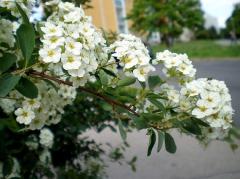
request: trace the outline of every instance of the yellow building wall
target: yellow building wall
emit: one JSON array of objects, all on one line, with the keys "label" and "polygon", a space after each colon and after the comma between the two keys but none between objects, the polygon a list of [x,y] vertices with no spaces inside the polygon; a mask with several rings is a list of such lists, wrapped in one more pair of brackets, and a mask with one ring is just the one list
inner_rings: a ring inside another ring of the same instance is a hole
[{"label": "yellow building wall", "polygon": [[104,30],[117,32],[118,28],[117,21],[117,16],[115,7],[114,0],[92,0],[90,5],[93,7],[85,10],[86,15],[91,16],[92,16],[93,22],[94,25],[99,28],[103,28]]},{"label": "yellow building wall", "polygon": [[[133,5],[133,1],[135,0],[125,0],[126,5],[125,3],[126,7],[126,15],[128,15],[132,9]],[[130,28],[132,24],[131,20],[128,20],[128,27]]]}]

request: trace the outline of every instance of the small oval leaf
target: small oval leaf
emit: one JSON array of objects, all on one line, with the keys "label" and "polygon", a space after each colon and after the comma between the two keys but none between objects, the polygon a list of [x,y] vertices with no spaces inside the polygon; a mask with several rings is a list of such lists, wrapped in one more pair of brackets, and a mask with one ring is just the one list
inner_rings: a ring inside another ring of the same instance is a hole
[{"label": "small oval leaf", "polygon": [[147,156],[150,156],[153,148],[155,144],[156,140],[156,135],[154,131],[154,130],[151,129],[147,132],[149,132],[149,142]]},{"label": "small oval leaf", "polygon": [[169,133],[165,133],[165,147],[167,152],[171,153],[175,153],[177,148],[176,149],[176,145],[175,142],[173,138]]},{"label": "small oval leaf", "polygon": [[21,79],[16,87],[17,90],[24,96],[28,98],[32,98],[31,99],[39,97],[38,96],[38,90],[34,83],[29,80],[26,78],[21,78]]},{"label": "small oval leaf", "polygon": [[164,139],[164,133],[160,131],[158,131],[158,143],[157,152],[161,152],[159,151],[161,150]]},{"label": "small oval leaf", "polygon": [[124,141],[125,141],[127,137],[126,132],[124,129],[121,119],[120,121],[119,119],[118,123],[119,131],[121,136]]},{"label": "small oval leaf", "polygon": [[10,74],[6,74],[0,77],[0,97],[5,97],[18,83],[21,77],[19,76],[14,75]]},{"label": "small oval leaf", "polygon": [[119,81],[117,85],[117,86],[121,87],[124,86],[128,86],[135,83],[136,82],[136,78],[132,77],[125,77],[124,79],[120,80]]},{"label": "small oval leaf", "polygon": [[25,60],[25,66],[27,66],[32,55],[33,50],[35,45],[35,33],[33,28],[31,24],[22,24],[18,29],[16,33],[17,37],[17,41],[22,53]]},{"label": "small oval leaf", "polygon": [[17,58],[14,54],[5,53],[0,59],[0,73],[2,73],[6,71],[16,62]]}]

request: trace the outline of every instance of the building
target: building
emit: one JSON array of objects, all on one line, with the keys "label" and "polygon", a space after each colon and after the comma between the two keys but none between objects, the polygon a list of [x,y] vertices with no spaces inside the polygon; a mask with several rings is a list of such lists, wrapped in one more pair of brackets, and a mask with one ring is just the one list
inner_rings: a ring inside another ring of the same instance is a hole
[{"label": "building", "polygon": [[129,10],[131,9],[132,3],[133,0],[92,0],[90,5],[93,7],[85,10],[86,14],[90,16],[92,16],[93,22],[93,24],[99,28],[103,28],[104,30],[122,33],[128,33],[128,25],[129,25],[126,19],[126,15]]},{"label": "building", "polygon": [[[109,31],[121,33],[129,33],[129,28],[131,25],[131,21],[130,21],[126,19],[127,14],[131,11],[133,4],[133,0],[92,0],[90,4],[93,8],[87,9],[85,11],[87,15],[92,16],[93,24],[97,27]],[[152,35],[148,40],[148,42],[152,44],[156,43],[160,43],[160,34],[157,32],[152,34]],[[145,36],[141,37],[144,39]]]}]

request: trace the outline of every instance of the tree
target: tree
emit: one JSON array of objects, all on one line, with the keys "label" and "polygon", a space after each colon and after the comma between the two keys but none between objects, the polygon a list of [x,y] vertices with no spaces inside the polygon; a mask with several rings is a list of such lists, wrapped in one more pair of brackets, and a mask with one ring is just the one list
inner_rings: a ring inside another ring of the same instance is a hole
[{"label": "tree", "polygon": [[229,34],[232,33],[236,33],[234,34],[238,37],[240,37],[240,3],[236,4],[236,6],[235,4],[234,9],[231,16],[227,19],[226,24],[226,29],[228,30]]},{"label": "tree", "polygon": [[159,32],[167,46],[172,46],[172,39],[177,37],[183,32],[183,28],[187,27],[193,31],[197,30],[200,27],[202,27],[204,22],[203,13],[201,9],[200,2],[197,0],[147,0],[149,1],[142,0],[134,0],[133,7],[132,11],[128,15],[128,19],[132,20],[133,24],[132,23],[132,28],[135,32],[139,32],[142,34],[146,34],[150,35],[154,32]]}]

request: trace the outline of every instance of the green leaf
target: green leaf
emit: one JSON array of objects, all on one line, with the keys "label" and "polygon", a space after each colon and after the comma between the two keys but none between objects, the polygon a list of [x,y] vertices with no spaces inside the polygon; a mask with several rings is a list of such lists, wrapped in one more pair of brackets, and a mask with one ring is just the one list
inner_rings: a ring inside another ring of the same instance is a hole
[{"label": "green leaf", "polygon": [[150,99],[148,100],[162,111],[165,111],[165,108],[163,104],[157,100],[155,99]]},{"label": "green leaf", "polygon": [[196,118],[192,118],[193,121],[201,126],[207,127],[211,126],[209,124],[201,120]]},{"label": "green leaf", "polygon": [[28,98],[32,98],[31,99],[39,97],[38,96],[38,89],[33,82],[26,78],[24,78],[22,77],[19,82],[17,86],[16,87],[17,90],[24,96]]},{"label": "green leaf", "polygon": [[202,134],[201,129],[198,125],[198,124],[192,121],[188,120],[187,121],[183,121],[182,123],[182,127],[187,131],[193,134],[197,135],[201,135]]},{"label": "green leaf", "polygon": [[149,76],[148,80],[148,84],[150,89],[155,89],[153,88],[157,87],[157,85],[161,85],[163,82],[159,76]]},{"label": "green leaf", "polygon": [[146,128],[147,128],[148,125],[147,120],[146,120],[142,117],[136,117],[132,115],[132,117],[130,118],[132,118],[137,129],[140,130]]},{"label": "green leaf", "polygon": [[164,133],[160,131],[158,131],[158,141],[157,152],[161,152],[159,151],[161,150],[164,139]]},{"label": "green leaf", "polygon": [[165,133],[165,147],[167,152],[171,153],[175,153],[177,148],[175,142],[173,138],[169,133]]},{"label": "green leaf", "polygon": [[148,133],[149,137],[149,141],[148,148],[147,156],[150,156],[153,148],[155,144],[156,140],[156,135],[153,129],[149,129]]},{"label": "green leaf", "polygon": [[105,68],[101,68],[105,71],[104,72],[113,77],[117,77],[117,75],[113,72]]},{"label": "green leaf", "polygon": [[121,136],[124,141],[125,141],[127,137],[126,132],[124,129],[123,125],[121,120],[119,118],[118,123],[119,131]]},{"label": "green leaf", "polygon": [[31,59],[32,54],[35,44],[35,33],[33,28],[31,24],[25,25],[27,24],[22,24],[18,29],[16,33],[17,37],[17,41],[22,53],[25,60],[25,67],[29,64],[29,60]]},{"label": "green leaf", "polygon": [[7,175],[11,174],[13,167],[13,163],[14,165],[13,159],[9,157],[9,158],[6,159],[8,160],[5,160],[3,165],[2,172],[4,176],[9,176]]},{"label": "green leaf", "polygon": [[6,74],[0,77],[0,97],[5,97],[18,83],[21,77],[20,76],[16,76],[11,74]]},{"label": "green leaf", "polygon": [[22,17],[24,25],[25,24],[30,24],[29,18],[28,17],[26,13],[25,12],[17,2],[16,4],[17,8]]},{"label": "green leaf", "polygon": [[16,62],[17,58],[14,54],[5,53],[0,59],[0,73],[2,73],[6,71]]},{"label": "green leaf", "polygon": [[149,99],[161,99],[168,100],[168,98],[160,94],[157,94],[150,92],[145,96]]},{"label": "green leaf", "polygon": [[119,81],[117,85],[118,87],[127,86],[128,86],[135,83],[136,79],[137,78],[131,77],[125,77],[124,79],[120,80]]},{"label": "green leaf", "polygon": [[100,70],[99,75],[100,80],[102,85],[105,86],[109,85],[108,84],[108,75],[102,70]]}]

